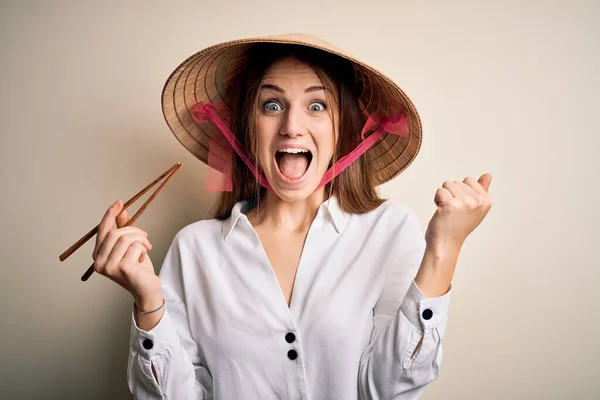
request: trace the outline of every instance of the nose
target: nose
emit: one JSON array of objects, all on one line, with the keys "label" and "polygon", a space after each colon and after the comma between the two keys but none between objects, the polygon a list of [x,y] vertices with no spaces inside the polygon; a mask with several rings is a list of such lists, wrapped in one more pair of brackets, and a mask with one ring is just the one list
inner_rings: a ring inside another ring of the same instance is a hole
[{"label": "nose", "polygon": [[280,134],[293,138],[304,135],[306,131],[306,128],[304,119],[305,115],[301,109],[290,107],[284,115],[280,131]]}]

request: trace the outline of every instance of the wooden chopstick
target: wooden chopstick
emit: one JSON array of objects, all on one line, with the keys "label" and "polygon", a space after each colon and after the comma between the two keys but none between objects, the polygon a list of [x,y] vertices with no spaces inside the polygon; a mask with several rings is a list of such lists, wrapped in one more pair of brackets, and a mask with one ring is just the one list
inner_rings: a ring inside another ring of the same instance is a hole
[{"label": "wooden chopstick", "polygon": [[[174,166],[154,181],[146,188],[139,193],[127,202],[124,206],[124,209],[134,202],[153,186],[155,184],[166,174],[169,174],[165,180],[135,214],[124,226],[129,226],[133,225],[142,214],[149,205],[169,182],[181,166],[181,163],[176,163]],[[86,282],[94,272],[94,263],[92,263],[85,273],[82,275],[81,280]]]},{"label": "wooden chopstick", "polygon": [[[127,222],[125,226],[129,226],[134,224],[149,205],[169,182],[181,166],[181,163],[177,163],[162,174],[151,183],[124,204],[123,209],[126,209],[152,188],[157,183],[166,176],[169,175],[165,180],[142,206],[131,219]],[[99,225],[97,225],[68,249],[59,256],[59,260],[63,261],[67,258],[97,233]],[[80,279],[83,281],[87,281],[94,271],[92,264]]]}]

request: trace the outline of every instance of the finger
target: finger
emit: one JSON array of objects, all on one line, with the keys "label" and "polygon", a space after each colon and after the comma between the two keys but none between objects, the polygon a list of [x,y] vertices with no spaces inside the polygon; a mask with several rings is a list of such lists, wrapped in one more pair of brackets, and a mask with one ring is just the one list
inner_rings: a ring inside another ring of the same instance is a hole
[{"label": "finger", "polygon": [[135,272],[141,262],[143,262],[142,257],[146,255],[148,250],[145,245],[137,241],[129,247],[120,264],[122,273],[125,277],[130,278]]},{"label": "finger", "polygon": [[132,226],[111,230],[106,236],[101,244],[96,255],[95,260],[99,265],[101,265],[107,262],[109,256],[112,251],[112,249],[121,236],[128,234],[137,234],[146,237],[149,235],[138,227]]},{"label": "finger", "polygon": [[447,181],[441,186],[446,189],[451,193],[453,197],[460,199],[465,199],[466,195],[456,183],[449,181]]},{"label": "finger", "polygon": [[466,196],[471,197],[476,197],[480,195],[475,191],[475,190],[465,183],[457,181],[454,181],[454,183],[458,185],[463,192],[464,192]]},{"label": "finger", "polygon": [[487,192],[489,192],[489,188],[491,183],[492,177],[489,173],[486,173],[481,176],[478,181],[482,186],[485,190]]},{"label": "finger", "polygon": [[94,250],[92,255],[95,260],[101,247],[101,246],[106,236],[113,228],[115,221],[116,216],[120,210],[122,202],[119,200],[109,207],[105,213],[99,225],[98,230],[96,237],[96,242]]},{"label": "finger", "polygon": [[449,202],[453,199],[453,195],[447,189],[443,188],[439,188],[436,192],[434,198],[434,202],[438,207]]},{"label": "finger", "polygon": [[125,227],[125,225],[129,222],[130,218],[129,214],[127,210],[128,209],[123,209],[118,215],[116,218],[116,223],[118,228]]},{"label": "finger", "polygon": [[474,177],[470,176],[463,181],[466,185],[470,186],[473,190],[479,194],[483,195],[487,195],[486,191],[483,187]]},{"label": "finger", "polygon": [[152,246],[146,237],[139,235],[131,234],[121,236],[114,246],[108,258],[106,263],[105,272],[108,274],[112,273],[118,266],[119,263],[121,262],[129,248],[135,241],[139,242],[145,246],[148,251],[151,250]]}]

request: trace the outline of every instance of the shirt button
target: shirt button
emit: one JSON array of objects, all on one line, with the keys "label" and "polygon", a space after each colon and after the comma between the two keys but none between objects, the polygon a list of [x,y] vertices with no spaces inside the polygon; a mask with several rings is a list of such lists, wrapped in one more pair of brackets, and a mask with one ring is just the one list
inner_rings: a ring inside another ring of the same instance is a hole
[{"label": "shirt button", "polygon": [[288,357],[290,360],[294,360],[296,359],[298,355],[296,351],[292,349],[288,351]]},{"label": "shirt button", "polygon": [[285,336],[285,338],[286,342],[291,343],[293,343],[295,340],[295,336],[292,332],[288,332]]},{"label": "shirt button", "polygon": [[144,340],[142,344],[143,344],[143,347],[147,350],[149,350],[153,348],[153,342],[152,340],[147,338],[147,339]]},{"label": "shirt button", "polygon": [[430,309],[425,309],[422,314],[422,317],[426,320],[430,320],[432,318],[433,314],[432,310]]}]

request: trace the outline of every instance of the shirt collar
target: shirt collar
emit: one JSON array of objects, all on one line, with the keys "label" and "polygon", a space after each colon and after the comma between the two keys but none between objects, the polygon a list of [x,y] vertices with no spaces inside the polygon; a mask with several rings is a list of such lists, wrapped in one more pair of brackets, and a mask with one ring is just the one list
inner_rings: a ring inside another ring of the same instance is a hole
[{"label": "shirt collar", "polygon": [[[337,233],[340,233],[345,227],[349,219],[350,215],[341,209],[337,197],[333,196],[321,204],[316,218],[326,218],[325,223],[331,221]],[[247,219],[245,214],[248,210],[249,206],[249,201],[240,201],[233,206],[231,214],[223,223],[222,230],[223,239],[225,242],[238,222],[239,218]]]},{"label": "shirt collar", "polygon": [[223,223],[222,229],[223,239],[225,242],[240,218],[246,218],[245,213],[248,209],[248,205],[249,205],[248,201],[241,201],[234,204],[231,214]]},{"label": "shirt collar", "polygon": [[350,216],[351,215],[347,213],[340,207],[339,202],[336,196],[331,196],[328,200],[324,201],[320,206],[320,210],[322,210],[324,216],[329,215],[337,232],[338,233],[342,232],[346,225]]}]

